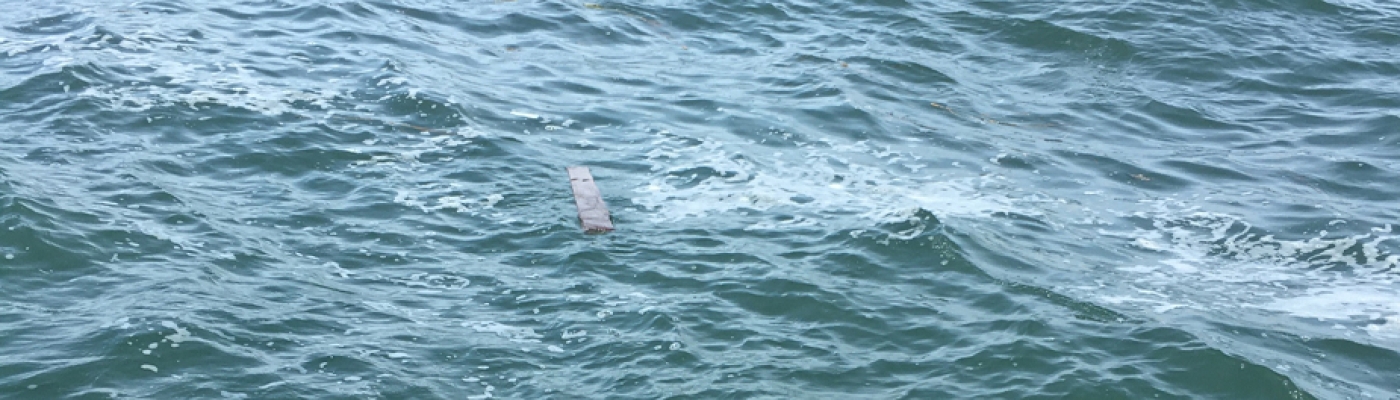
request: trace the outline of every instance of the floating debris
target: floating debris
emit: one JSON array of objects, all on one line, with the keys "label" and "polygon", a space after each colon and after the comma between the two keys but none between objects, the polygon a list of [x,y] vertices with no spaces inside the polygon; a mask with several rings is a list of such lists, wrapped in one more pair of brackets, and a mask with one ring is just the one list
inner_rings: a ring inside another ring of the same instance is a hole
[{"label": "floating debris", "polygon": [[578,216],[584,230],[588,233],[605,233],[613,230],[614,228],[610,218],[610,214],[592,177],[589,168],[584,166],[572,166],[567,169],[578,212]]}]

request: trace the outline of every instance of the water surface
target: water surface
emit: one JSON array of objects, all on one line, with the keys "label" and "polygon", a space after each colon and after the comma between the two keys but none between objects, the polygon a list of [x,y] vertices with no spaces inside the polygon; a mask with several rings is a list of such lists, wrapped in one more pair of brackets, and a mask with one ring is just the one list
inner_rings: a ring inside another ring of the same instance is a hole
[{"label": "water surface", "polygon": [[[441,1],[144,1],[124,3],[77,1],[12,4],[0,18],[0,395],[13,398],[1220,398],[1396,398],[1400,393],[1400,258],[1392,225],[1400,218],[1400,6],[1373,0],[1290,0],[1086,2],[732,1],[673,2]],[[585,236],[577,226],[564,166],[589,165],[613,212],[616,233]]]}]

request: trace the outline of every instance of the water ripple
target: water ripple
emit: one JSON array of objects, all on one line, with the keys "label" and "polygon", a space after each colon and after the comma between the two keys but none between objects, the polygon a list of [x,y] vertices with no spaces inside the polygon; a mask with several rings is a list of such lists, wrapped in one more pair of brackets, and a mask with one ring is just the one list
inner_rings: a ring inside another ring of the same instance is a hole
[{"label": "water ripple", "polygon": [[[213,5],[176,1],[21,6],[0,18],[0,262],[1,392],[31,397],[432,398],[575,398],[1032,397],[1329,398],[1394,395],[1396,386],[1371,372],[1395,369],[1397,343],[1395,206],[1397,94],[1396,7],[1375,1],[1272,0],[1104,5],[1011,3],[915,4],[903,1],[655,4],[527,1],[453,3],[403,0],[299,4],[271,1]],[[578,233],[561,167],[591,165],[620,230],[600,237]]]}]

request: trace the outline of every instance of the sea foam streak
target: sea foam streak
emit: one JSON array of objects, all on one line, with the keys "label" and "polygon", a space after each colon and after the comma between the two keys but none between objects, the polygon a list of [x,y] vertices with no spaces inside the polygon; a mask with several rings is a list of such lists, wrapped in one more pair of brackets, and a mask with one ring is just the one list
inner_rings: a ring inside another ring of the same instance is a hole
[{"label": "sea foam streak", "polygon": [[[706,138],[687,138],[661,131],[646,152],[654,173],[650,180],[634,190],[633,199],[654,222],[663,223],[724,215],[726,220],[747,221],[747,229],[786,229],[798,224],[836,229],[898,221],[908,216],[908,210],[923,209],[970,231],[1010,213],[1031,218],[1061,233],[1080,235],[1087,241],[1099,237],[1119,238],[1123,250],[1143,256],[1135,262],[1081,260],[1108,270],[1110,275],[1096,276],[1094,285],[1062,281],[1058,286],[1115,308],[1161,314],[1193,309],[1231,313],[1278,314],[1321,320],[1345,334],[1364,333],[1377,338],[1400,338],[1400,275],[1400,256],[1392,253],[1396,238],[1390,226],[1376,227],[1369,233],[1341,237],[1323,232],[1307,240],[1284,240],[1265,233],[1240,216],[1202,210],[1188,201],[1156,199],[1131,202],[1097,198],[1092,201],[1113,201],[1112,207],[1095,208],[1067,198],[1028,189],[1014,179],[992,172],[948,171],[916,156],[865,142],[842,145],[821,141],[803,144],[796,149],[755,156],[753,146],[736,146]],[[794,215],[777,223],[758,216],[766,214]],[[1003,249],[1013,255],[1025,249]]]}]

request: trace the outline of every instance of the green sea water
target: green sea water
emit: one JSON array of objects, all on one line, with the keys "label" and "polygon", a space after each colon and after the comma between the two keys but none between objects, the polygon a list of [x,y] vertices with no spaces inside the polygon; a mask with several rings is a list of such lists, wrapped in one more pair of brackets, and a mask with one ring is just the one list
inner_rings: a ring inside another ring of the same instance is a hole
[{"label": "green sea water", "polygon": [[[1230,0],[1063,2],[869,0],[581,2],[542,0],[93,1],[11,2],[0,16],[0,399],[580,399],[1148,399],[1400,399],[1400,180],[1400,4],[1379,0]],[[618,228],[607,235],[585,235],[578,226],[565,166],[589,165]]]}]

